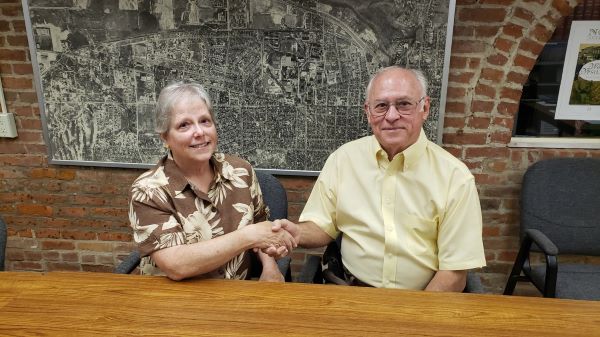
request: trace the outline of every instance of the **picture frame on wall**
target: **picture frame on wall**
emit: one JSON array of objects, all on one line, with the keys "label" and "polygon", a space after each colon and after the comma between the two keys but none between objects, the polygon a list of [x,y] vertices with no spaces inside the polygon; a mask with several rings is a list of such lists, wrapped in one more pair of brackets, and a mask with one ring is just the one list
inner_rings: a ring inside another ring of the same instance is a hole
[{"label": "picture frame on wall", "polygon": [[556,110],[555,119],[562,120],[600,121],[600,21],[573,21],[571,27],[564,63]]},{"label": "picture frame on wall", "polygon": [[211,96],[219,137],[218,151],[241,156],[257,168],[277,174],[302,175],[317,175],[331,152],[346,142],[371,134],[363,107],[366,84],[370,76],[380,68],[395,65],[423,70],[429,81],[430,114],[423,127],[430,141],[441,143],[455,7],[455,0],[408,1],[378,1],[350,0],[343,2],[316,0],[233,0],[198,1],[176,0],[155,1],[145,0],[110,1],[22,0],[45,140],[51,164],[143,168],[152,167],[167,151],[154,130],[154,111],[159,91],[172,81],[192,79],[202,84]]}]

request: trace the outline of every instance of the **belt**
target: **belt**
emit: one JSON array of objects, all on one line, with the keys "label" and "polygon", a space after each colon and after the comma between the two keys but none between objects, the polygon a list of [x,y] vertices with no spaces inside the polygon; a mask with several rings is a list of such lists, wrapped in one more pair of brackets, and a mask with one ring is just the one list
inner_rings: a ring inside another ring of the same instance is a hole
[{"label": "belt", "polygon": [[373,287],[373,286],[367,283],[362,281],[356,277],[352,274],[344,267],[344,271],[346,279],[349,285],[353,286],[368,287]]}]

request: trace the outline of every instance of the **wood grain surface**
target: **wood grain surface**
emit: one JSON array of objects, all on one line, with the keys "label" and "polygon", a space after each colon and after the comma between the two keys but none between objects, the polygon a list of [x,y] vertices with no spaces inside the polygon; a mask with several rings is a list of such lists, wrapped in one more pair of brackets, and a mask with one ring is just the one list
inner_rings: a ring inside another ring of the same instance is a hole
[{"label": "wood grain surface", "polygon": [[0,336],[239,336],[365,336],[369,335],[450,336],[600,336],[600,302],[565,300],[511,296],[429,292],[291,283],[281,284],[250,281],[214,280],[193,280],[174,282],[162,277],[74,272],[30,273],[20,272],[0,272]]}]

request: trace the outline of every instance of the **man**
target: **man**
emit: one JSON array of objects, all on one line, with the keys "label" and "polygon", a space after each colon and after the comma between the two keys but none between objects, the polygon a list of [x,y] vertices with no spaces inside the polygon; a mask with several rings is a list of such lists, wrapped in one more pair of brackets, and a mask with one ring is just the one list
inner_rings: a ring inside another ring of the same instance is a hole
[{"label": "man", "polygon": [[343,236],[341,251],[343,263],[349,280],[357,280],[353,283],[380,287],[419,289],[438,291],[462,291],[466,283],[466,276],[469,269],[486,266],[482,240],[482,221],[478,195],[472,174],[463,163],[425,137],[422,126],[430,111],[430,99],[427,95],[427,82],[423,74],[419,71],[392,66],[381,70],[374,75],[367,86],[364,108],[373,135],[347,143],[330,155],[315,184],[297,225],[282,219],[274,228],[282,227],[290,232],[301,246],[311,248],[325,246],[342,232]]}]

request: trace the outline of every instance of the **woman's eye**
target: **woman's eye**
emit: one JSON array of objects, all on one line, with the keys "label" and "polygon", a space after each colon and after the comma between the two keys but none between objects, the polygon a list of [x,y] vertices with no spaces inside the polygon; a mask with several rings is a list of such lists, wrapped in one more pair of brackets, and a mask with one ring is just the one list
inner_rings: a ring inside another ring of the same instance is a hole
[{"label": "woman's eye", "polygon": [[188,125],[189,127],[189,123],[187,122],[182,122],[184,123],[180,123],[178,126],[179,129],[182,129],[187,127]]}]

